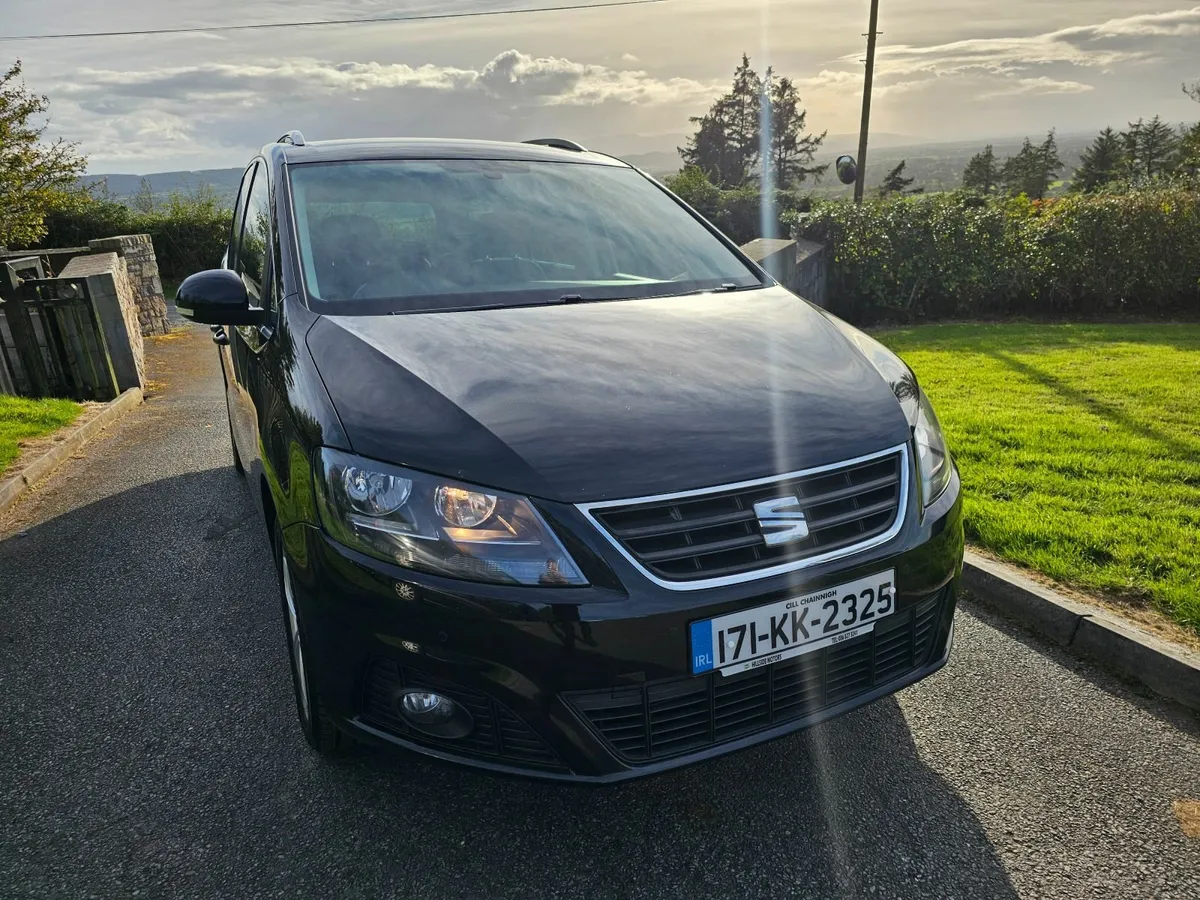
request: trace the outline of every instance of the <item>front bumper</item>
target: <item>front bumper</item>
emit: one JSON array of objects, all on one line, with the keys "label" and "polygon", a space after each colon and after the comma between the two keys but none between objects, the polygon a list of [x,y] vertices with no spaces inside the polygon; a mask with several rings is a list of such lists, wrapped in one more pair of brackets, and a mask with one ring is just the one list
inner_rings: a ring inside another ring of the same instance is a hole
[{"label": "front bumper", "polygon": [[[403,746],[428,755],[497,771],[571,781],[612,782],[677,767],[797,731],[888,695],[937,671],[947,660],[963,550],[958,478],[923,518],[913,517],[889,544],[829,565],[752,582],[684,594],[648,583],[596,535],[570,549],[589,571],[592,587],[572,589],[478,585],[420,574],[371,559],[332,542],[318,528],[295,524],[284,532],[311,675],[326,707],[341,727],[360,738]],[[888,568],[896,568],[896,612],[873,633],[741,676],[690,676],[687,639],[689,623],[855,579]],[[414,687],[445,692],[469,710],[476,726],[466,738],[436,741],[411,730],[395,709],[398,694]],[[574,535],[587,535],[566,506],[545,511]]]}]

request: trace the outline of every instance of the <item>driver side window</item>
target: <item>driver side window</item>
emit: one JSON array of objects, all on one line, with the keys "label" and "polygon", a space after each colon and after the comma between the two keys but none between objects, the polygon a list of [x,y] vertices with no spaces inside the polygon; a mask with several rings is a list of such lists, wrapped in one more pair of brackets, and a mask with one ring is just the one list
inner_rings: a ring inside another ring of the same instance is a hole
[{"label": "driver side window", "polygon": [[271,305],[271,299],[265,286],[271,242],[270,221],[271,217],[270,196],[266,167],[260,164],[255,174],[246,208],[241,241],[238,251],[236,270],[242,275],[254,306]]},{"label": "driver side window", "polygon": [[254,175],[258,167],[258,163],[251,163],[244,173],[240,183],[235,206],[225,258],[225,267],[237,270],[237,256],[239,248],[242,229],[245,218],[245,211]]}]

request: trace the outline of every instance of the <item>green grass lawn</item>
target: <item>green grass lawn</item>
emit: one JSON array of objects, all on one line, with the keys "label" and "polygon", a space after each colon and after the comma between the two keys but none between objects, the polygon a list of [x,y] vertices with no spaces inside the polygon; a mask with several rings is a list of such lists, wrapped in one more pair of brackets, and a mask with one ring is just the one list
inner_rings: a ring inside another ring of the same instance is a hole
[{"label": "green grass lawn", "polygon": [[1186,627],[1200,633],[1200,325],[1042,325],[928,325],[876,335],[910,363],[939,414],[963,477],[968,541],[1067,584],[1155,607]]},{"label": "green grass lawn", "polygon": [[19,453],[18,442],[48,434],[72,422],[82,410],[81,406],[73,401],[57,399],[32,399],[0,395],[0,477]]}]

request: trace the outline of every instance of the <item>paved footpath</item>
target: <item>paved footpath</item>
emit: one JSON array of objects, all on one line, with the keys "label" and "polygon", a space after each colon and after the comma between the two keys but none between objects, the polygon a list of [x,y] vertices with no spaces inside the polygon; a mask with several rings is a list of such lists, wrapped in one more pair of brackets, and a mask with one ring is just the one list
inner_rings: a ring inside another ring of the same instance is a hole
[{"label": "paved footpath", "polygon": [[153,397],[66,465],[0,526],[0,897],[186,897],[635,898],[1200,898],[1200,841],[1185,838],[1171,810],[1174,799],[1200,798],[1200,730],[1196,722],[1016,632],[968,604],[959,613],[954,659],[943,673],[890,699],[798,736],[678,772],[611,788],[564,787],[487,776],[392,752],[362,751],[342,763],[324,764],[308,751],[296,726],[276,590],[265,539],[246,487],[231,467],[219,372],[206,329],[194,329],[152,348]]}]

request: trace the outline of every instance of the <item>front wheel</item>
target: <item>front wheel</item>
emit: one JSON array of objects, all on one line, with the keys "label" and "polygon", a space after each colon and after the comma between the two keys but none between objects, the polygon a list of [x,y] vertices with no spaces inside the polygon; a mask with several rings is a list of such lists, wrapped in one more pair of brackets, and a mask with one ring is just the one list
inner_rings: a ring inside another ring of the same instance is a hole
[{"label": "front wheel", "polygon": [[322,756],[340,756],[353,746],[354,740],[336,727],[325,709],[314,685],[304,649],[303,631],[293,589],[289,563],[283,549],[283,534],[278,524],[274,526],[274,547],[276,563],[280,579],[282,607],[298,718],[307,743]]}]

